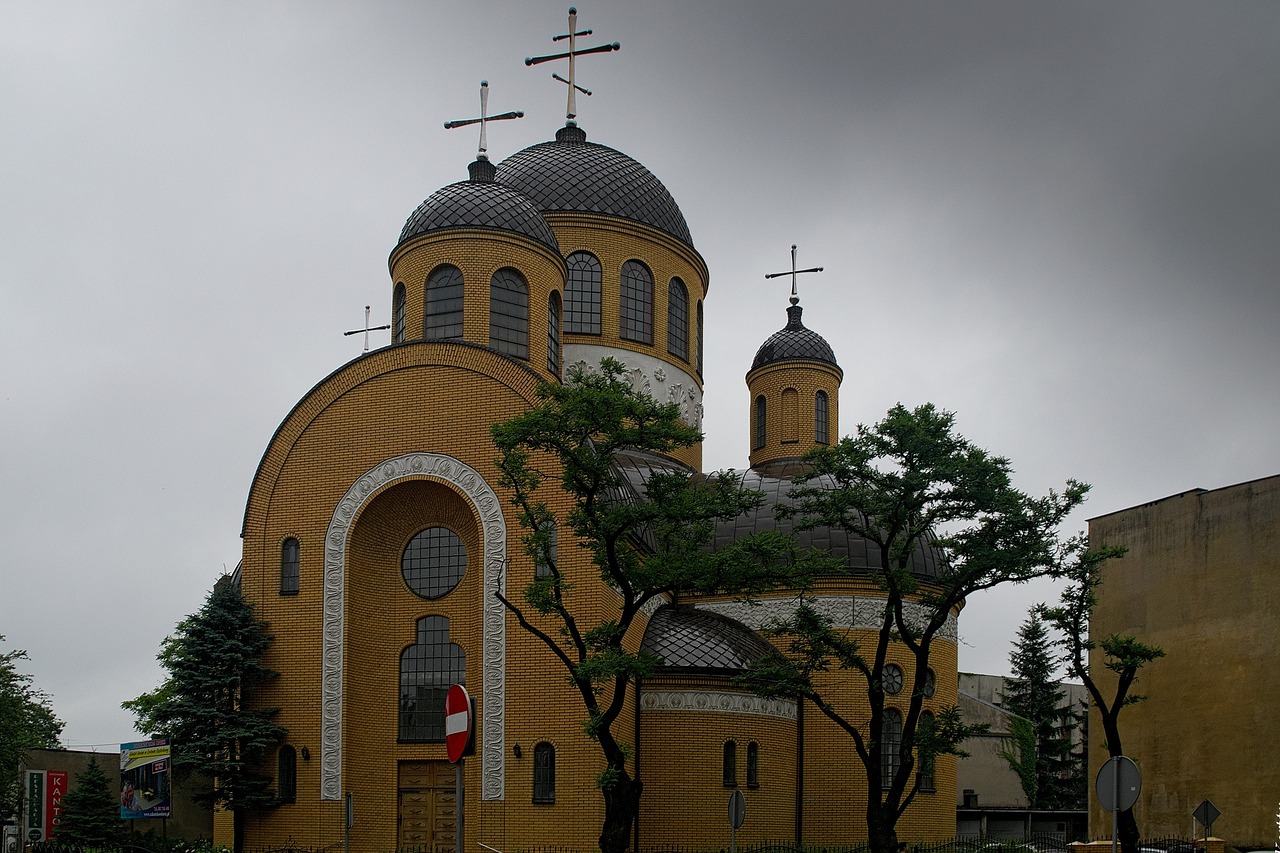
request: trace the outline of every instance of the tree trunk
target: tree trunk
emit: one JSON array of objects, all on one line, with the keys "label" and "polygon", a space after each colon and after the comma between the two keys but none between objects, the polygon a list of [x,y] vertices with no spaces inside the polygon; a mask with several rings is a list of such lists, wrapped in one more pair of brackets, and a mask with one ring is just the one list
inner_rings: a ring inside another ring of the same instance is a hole
[{"label": "tree trunk", "polygon": [[620,768],[611,785],[601,789],[604,800],[604,816],[599,843],[601,853],[624,853],[630,846],[632,829],[637,811],[642,784],[639,780],[632,779],[626,771]]},{"label": "tree trunk", "polygon": [[1119,842],[1122,853],[1137,853],[1140,837],[1140,832],[1132,809],[1127,809],[1120,812],[1118,816],[1118,830]]},{"label": "tree trunk", "polygon": [[233,849],[234,853],[242,853],[244,846],[245,823],[243,814],[241,809],[232,809],[233,833]]},{"label": "tree trunk", "polygon": [[898,853],[898,838],[896,832],[896,821],[888,815],[884,805],[871,805],[868,809],[868,840],[871,853]]}]

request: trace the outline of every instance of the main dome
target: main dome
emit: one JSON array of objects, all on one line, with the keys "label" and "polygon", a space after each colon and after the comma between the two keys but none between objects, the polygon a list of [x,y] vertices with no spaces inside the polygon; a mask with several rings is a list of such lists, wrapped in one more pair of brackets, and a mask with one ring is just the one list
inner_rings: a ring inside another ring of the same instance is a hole
[{"label": "main dome", "polygon": [[517,190],[533,202],[544,212],[582,212],[606,214],[653,226],[692,247],[693,242],[683,215],[669,192],[657,177],[644,166],[627,155],[607,146],[587,142],[585,131],[572,125],[559,129],[555,140],[531,146],[510,156],[498,166],[496,181]]}]

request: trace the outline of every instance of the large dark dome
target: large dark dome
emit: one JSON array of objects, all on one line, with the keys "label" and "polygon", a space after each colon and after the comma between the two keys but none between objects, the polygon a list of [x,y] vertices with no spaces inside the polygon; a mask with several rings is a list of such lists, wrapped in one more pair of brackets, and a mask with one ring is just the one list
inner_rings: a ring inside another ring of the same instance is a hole
[{"label": "large dark dome", "polygon": [[559,254],[558,242],[550,227],[534,203],[520,193],[492,180],[494,166],[486,161],[472,163],[472,179],[445,186],[424,200],[408,219],[399,238],[398,245],[423,234],[453,228],[486,228],[516,233],[538,241]]},{"label": "large dark dome", "polygon": [[607,214],[649,225],[674,237],[692,247],[693,243],[683,215],[665,186],[643,165],[615,149],[586,141],[585,132],[575,126],[566,126],[557,132],[555,141],[536,144],[509,157],[498,166],[497,181],[524,194],[544,212],[583,212]]},{"label": "large dark dome", "polygon": [[798,305],[790,305],[788,309],[788,322],[786,327],[770,336],[760,347],[752,364],[752,370],[777,362],[792,360],[809,360],[837,364],[833,351],[827,341],[819,334],[806,328],[801,321],[802,308]]},{"label": "large dark dome", "polygon": [[739,671],[747,669],[755,661],[771,652],[773,647],[757,634],[733,619],[710,611],[685,607],[663,606],[651,616],[642,641],[642,650],[661,659],[663,668],[723,671]]}]

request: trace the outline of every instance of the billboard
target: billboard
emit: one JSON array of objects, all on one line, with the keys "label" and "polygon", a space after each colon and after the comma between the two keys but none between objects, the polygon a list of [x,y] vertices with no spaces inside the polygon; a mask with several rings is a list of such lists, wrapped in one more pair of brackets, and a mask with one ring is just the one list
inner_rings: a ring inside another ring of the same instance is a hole
[{"label": "billboard", "polygon": [[62,809],[61,802],[66,793],[68,785],[68,772],[60,770],[27,770],[25,782],[26,807],[24,817],[24,837],[27,842],[45,841],[54,838]]},{"label": "billboard", "polygon": [[170,747],[166,738],[121,744],[120,763],[120,815],[121,819],[169,817],[171,809],[170,774]]}]

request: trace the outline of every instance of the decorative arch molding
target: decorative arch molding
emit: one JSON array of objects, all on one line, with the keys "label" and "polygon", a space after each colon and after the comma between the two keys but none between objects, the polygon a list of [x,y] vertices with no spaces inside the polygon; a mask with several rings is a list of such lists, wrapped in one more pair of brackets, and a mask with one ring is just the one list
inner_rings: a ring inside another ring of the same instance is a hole
[{"label": "decorative arch molding", "polygon": [[342,702],[347,545],[354,521],[373,497],[388,486],[406,480],[425,479],[448,484],[469,500],[480,521],[483,543],[483,590],[482,694],[485,722],[481,746],[482,800],[504,799],[505,757],[505,611],[494,593],[505,594],[506,524],[499,498],[481,474],[463,462],[446,455],[420,451],[388,459],[357,478],[337,504],[326,532],[322,624],[321,788],[321,800],[341,800],[342,792],[343,715]]}]

